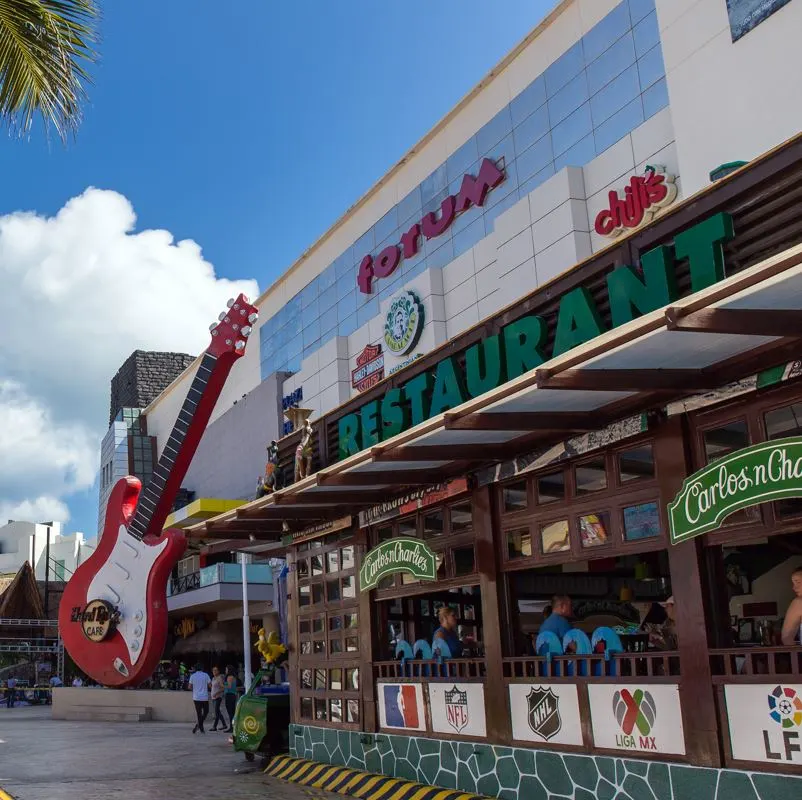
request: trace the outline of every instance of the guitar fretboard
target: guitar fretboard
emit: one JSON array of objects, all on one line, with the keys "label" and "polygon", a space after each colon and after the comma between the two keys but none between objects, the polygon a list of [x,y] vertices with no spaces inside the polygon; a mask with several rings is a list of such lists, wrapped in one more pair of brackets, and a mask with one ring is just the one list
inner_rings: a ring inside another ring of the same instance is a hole
[{"label": "guitar fretboard", "polygon": [[[195,418],[195,412],[206,388],[217,358],[213,355],[207,352],[202,359],[177,419],[150,480],[141,494],[133,517],[128,528],[129,533],[141,540],[151,530],[160,531],[168,513],[159,514],[165,519],[156,520],[154,515],[167,483],[185,440]],[[179,481],[183,479],[184,475],[180,475]]]}]

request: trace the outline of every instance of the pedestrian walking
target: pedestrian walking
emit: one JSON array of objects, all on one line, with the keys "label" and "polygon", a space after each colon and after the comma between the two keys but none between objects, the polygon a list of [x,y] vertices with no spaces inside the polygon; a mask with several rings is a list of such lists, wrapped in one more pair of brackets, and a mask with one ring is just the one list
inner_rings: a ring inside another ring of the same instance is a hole
[{"label": "pedestrian walking", "polygon": [[193,734],[199,731],[205,734],[204,723],[209,711],[209,688],[211,684],[211,678],[203,669],[202,665],[198,663],[189,679],[189,683],[191,687],[197,718],[197,722],[193,729]]},{"label": "pedestrian walking", "polygon": [[232,665],[228,665],[226,671],[224,694],[226,710],[229,717],[229,724],[228,731],[233,731],[233,723],[237,702],[237,678],[235,669]]},{"label": "pedestrian walking", "polygon": [[211,686],[211,696],[214,714],[214,721],[211,730],[218,731],[218,722],[221,723],[223,732],[227,729],[226,722],[221,710],[221,706],[223,702],[225,685],[224,684],[224,679],[219,668],[215,666],[213,668]]},{"label": "pedestrian walking", "polygon": [[14,708],[16,692],[17,680],[12,674],[7,681],[7,708]]}]

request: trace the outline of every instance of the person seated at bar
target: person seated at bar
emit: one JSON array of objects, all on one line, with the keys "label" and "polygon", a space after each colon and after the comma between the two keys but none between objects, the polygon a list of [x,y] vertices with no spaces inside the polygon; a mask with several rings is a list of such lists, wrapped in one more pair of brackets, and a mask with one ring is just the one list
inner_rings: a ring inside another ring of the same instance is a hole
[{"label": "person seated at bar", "polygon": [[649,647],[657,650],[672,651],[677,650],[677,638],[675,626],[675,604],[673,594],[665,602],[653,604],[641,627],[649,638]]},{"label": "person seated at bar", "polygon": [[802,644],[802,566],[798,566],[792,573],[791,579],[792,587],[795,597],[791,602],[788,608],[784,618],[781,635],[782,644],[786,646],[793,646],[798,638]]},{"label": "person seated at bar", "polygon": [[566,595],[555,595],[552,600],[551,607],[551,612],[544,620],[539,629],[539,633],[551,632],[555,634],[561,642],[566,633],[573,627],[569,621],[572,614],[572,600]]},{"label": "person seated at bar", "polygon": [[457,618],[453,609],[448,606],[442,606],[438,612],[438,618],[441,626],[434,633],[432,644],[434,650],[437,639],[442,640],[448,645],[451,658],[461,658],[464,654],[465,646],[474,646],[475,643],[472,637],[464,637],[461,641],[457,633]]}]

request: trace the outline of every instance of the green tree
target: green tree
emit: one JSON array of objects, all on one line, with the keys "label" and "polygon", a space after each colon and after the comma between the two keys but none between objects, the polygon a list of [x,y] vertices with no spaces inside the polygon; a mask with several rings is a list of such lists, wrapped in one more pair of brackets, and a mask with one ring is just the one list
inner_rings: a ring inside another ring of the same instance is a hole
[{"label": "green tree", "polygon": [[0,119],[15,133],[21,136],[29,132],[35,115],[40,114],[47,133],[52,128],[63,141],[76,132],[81,120],[81,104],[86,98],[85,85],[92,81],[85,67],[97,58],[94,50],[99,12],[93,0],[0,0]]}]

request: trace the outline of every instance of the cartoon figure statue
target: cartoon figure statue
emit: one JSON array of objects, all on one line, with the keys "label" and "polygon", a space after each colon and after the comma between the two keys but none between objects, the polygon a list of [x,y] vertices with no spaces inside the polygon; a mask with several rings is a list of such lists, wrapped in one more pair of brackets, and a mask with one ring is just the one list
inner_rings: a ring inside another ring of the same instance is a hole
[{"label": "cartoon figure statue", "polygon": [[281,644],[277,632],[272,632],[266,636],[264,628],[260,628],[258,632],[258,641],[255,645],[263,660],[267,665],[279,666],[286,659],[287,653],[287,649],[285,645]]},{"label": "cartoon figure statue", "polygon": [[313,431],[312,426],[308,418],[304,421],[300,443],[296,449],[294,480],[297,481],[310,475],[312,470],[313,444]]},{"label": "cartoon figure statue", "polygon": [[270,444],[267,448],[267,460],[265,470],[265,478],[264,483],[265,487],[268,492],[274,491],[280,488],[278,484],[279,474],[278,468],[279,456],[279,451],[276,440],[272,440]]}]

